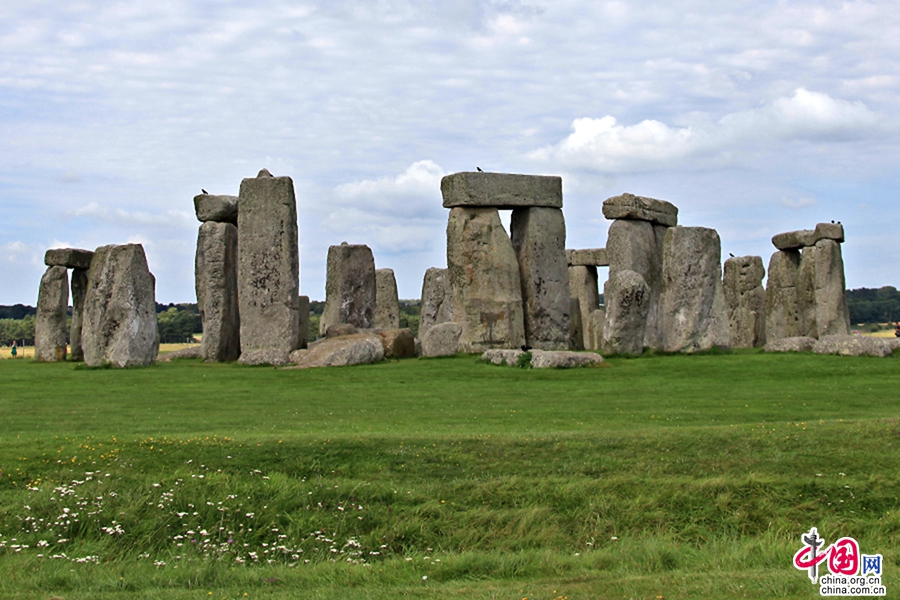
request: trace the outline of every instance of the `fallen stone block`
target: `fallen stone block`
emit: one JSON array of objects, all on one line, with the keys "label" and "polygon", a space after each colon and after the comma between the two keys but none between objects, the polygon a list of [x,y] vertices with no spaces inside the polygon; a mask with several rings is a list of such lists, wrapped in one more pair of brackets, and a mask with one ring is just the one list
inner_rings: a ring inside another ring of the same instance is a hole
[{"label": "fallen stone block", "polygon": [[883,357],[892,356],[893,346],[889,340],[859,335],[827,335],[815,342],[812,349],[814,353],[847,356],[862,356]]},{"label": "fallen stone block", "polygon": [[359,329],[354,325],[346,323],[339,323],[328,326],[323,337],[327,339],[352,335],[359,333]]},{"label": "fallen stone block", "polygon": [[238,363],[243,365],[252,366],[270,365],[271,366],[282,366],[291,364],[290,352],[277,348],[261,348],[259,349],[250,349],[242,351]]},{"label": "fallen stone block", "polygon": [[393,329],[377,329],[373,332],[382,340],[384,358],[412,358],[416,356],[416,348],[415,339],[409,328],[397,328]]},{"label": "fallen stone block", "polygon": [[44,261],[46,266],[59,266],[74,269],[89,269],[93,258],[94,252],[89,250],[66,248],[48,249],[45,253]]},{"label": "fallen stone block", "polygon": [[798,336],[778,339],[768,342],[764,347],[766,352],[810,352],[817,340],[815,338],[804,336]]},{"label": "fallen stone block", "polygon": [[171,362],[175,359],[194,359],[203,357],[202,349],[200,345],[196,344],[180,350],[163,353],[160,353],[157,358],[157,362]]},{"label": "fallen stone block", "polygon": [[459,348],[460,338],[463,330],[460,324],[452,322],[435,324],[420,339],[421,350],[420,354],[424,357],[433,357],[452,356],[459,352]]},{"label": "fallen stone block", "polygon": [[287,369],[300,369],[333,366],[348,366],[360,364],[368,364],[383,360],[384,356],[384,348],[380,337],[373,333],[359,333],[351,335],[327,339],[310,346],[310,348],[297,350],[291,353],[290,360],[294,364]]},{"label": "fallen stone block", "polygon": [[194,197],[194,201],[195,213],[198,220],[202,222],[215,222],[230,223],[237,226],[238,220],[238,208],[239,200],[237,196],[221,195],[200,194]]},{"label": "fallen stone block", "polygon": [[443,177],[441,183],[444,208],[463,207],[487,207],[508,209],[530,207],[562,208],[562,177],[514,174],[475,172],[460,172]]},{"label": "fallen stone block", "polygon": [[482,355],[480,360],[484,362],[489,362],[495,365],[517,366],[519,357],[524,355],[524,351],[512,349],[492,349],[484,352]]},{"label": "fallen stone block", "polygon": [[609,198],[603,202],[602,210],[604,217],[611,220],[618,219],[631,219],[651,222],[670,227],[677,225],[678,208],[666,201],[633,195],[629,193]]},{"label": "fallen stone block", "polygon": [[[588,352],[552,351],[534,349],[529,351],[530,355],[529,364],[531,368],[575,368],[599,364],[603,362],[602,356],[596,353]],[[526,355],[526,351],[507,349],[493,349],[484,352],[481,357],[481,361],[500,366],[520,366],[519,361]]]},{"label": "fallen stone block", "polygon": [[601,266],[609,266],[609,261],[606,248],[597,248],[593,249],[566,249],[566,259],[569,267],[578,266],[596,267]]}]

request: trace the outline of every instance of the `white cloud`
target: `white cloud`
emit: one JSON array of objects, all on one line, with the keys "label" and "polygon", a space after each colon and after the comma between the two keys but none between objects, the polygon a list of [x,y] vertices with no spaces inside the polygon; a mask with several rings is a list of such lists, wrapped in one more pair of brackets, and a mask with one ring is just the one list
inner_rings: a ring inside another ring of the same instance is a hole
[{"label": "white cloud", "polygon": [[91,202],[86,205],[68,211],[69,215],[75,217],[92,218],[107,221],[137,225],[159,226],[166,227],[181,227],[192,226],[194,222],[193,215],[186,211],[168,210],[157,213],[152,213],[144,211],[129,211],[119,208],[111,208],[95,202]]},{"label": "white cloud", "polygon": [[781,204],[785,207],[791,209],[799,209],[808,208],[813,206],[817,203],[814,198],[807,196],[801,196],[797,198],[782,197]]},{"label": "white cloud", "polygon": [[447,173],[432,160],[421,160],[411,164],[404,172],[392,177],[384,177],[339,185],[335,189],[336,199],[340,205],[358,208],[362,214],[378,213],[389,218],[403,217],[412,218],[426,218],[439,216],[441,204],[440,184],[441,178]]}]

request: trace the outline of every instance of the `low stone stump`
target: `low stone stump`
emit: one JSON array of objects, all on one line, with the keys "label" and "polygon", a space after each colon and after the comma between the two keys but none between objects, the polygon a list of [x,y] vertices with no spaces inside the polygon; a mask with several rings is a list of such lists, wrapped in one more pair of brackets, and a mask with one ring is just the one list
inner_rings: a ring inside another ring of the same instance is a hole
[{"label": "low stone stump", "polygon": [[384,359],[384,348],[381,338],[375,334],[370,332],[350,335],[321,340],[313,344],[307,349],[300,349],[291,353],[290,360],[293,365],[285,369],[301,369],[334,366],[345,366],[374,363]]},{"label": "low stone stump", "polygon": [[375,326],[376,296],[376,273],[374,257],[369,246],[358,244],[349,244],[345,242],[339,245],[329,246],[327,258],[326,291],[326,302],[320,322],[320,334],[324,334],[332,324],[347,323],[362,329],[369,329]]},{"label": "low stone stump", "polygon": [[186,348],[172,352],[160,353],[157,358],[157,362],[171,362],[175,359],[191,359],[202,358],[203,356],[202,348],[199,344],[195,344]]},{"label": "low stone stump", "polygon": [[383,347],[385,359],[392,358],[412,358],[416,356],[416,348],[415,339],[409,328],[396,328],[392,329],[376,329],[374,332],[381,340]]},{"label": "low stone stump", "polygon": [[[534,349],[529,351],[531,356],[529,363],[531,368],[552,368],[563,369],[597,365],[603,362],[602,356],[596,353],[588,352],[552,351]],[[481,355],[481,360],[497,365],[518,366],[522,356],[526,355],[525,350],[495,349],[486,351]]]},{"label": "low stone stump", "polygon": [[460,351],[459,345],[462,332],[462,326],[457,323],[450,322],[433,325],[420,339],[421,356],[426,357],[435,357],[452,356]]},{"label": "low stone stump", "polygon": [[858,335],[827,335],[816,341],[812,349],[814,353],[847,356],[861,356],[884,357],[891,356],[894,348],[890,340]]},{"label": "low stone stump", "polygon": [[812,351],[813,347],[816,342],[815,338],[804,336],[798,336],[796,337],[782,338],[768,342],[764,348],[766,352],[807,352]]}]

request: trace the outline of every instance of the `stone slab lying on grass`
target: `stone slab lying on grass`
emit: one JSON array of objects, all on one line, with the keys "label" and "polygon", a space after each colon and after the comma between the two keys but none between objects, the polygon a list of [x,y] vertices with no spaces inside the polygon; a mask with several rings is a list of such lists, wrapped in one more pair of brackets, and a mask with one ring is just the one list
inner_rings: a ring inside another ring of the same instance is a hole
[{"label": "stone slab lying on grass", "polygon": [[812,349],[815,354],[829,354],[845,356],[863,356],[884,357],[891,356],[894,347],[889,340],[878,338],[855,335],[829,335],[822,338],[815,343]]},{"label": "stone slab lying on grass", "polygon": [[420,356],[429,357],[454,356],[459,350],[459,343],[462,332],[462,326],[454,322],[447,322],[434,325],[420,338]]},{"label": "stone slab lying on grass", "polygon": [[333,366],[347,366],[361,364],[368,364],[382,360],[384,356],[384,348],[380,337],[373,333],[360,333],[351,335],[327,339],[311,345],[309,349],[296,350],[290,354],[290,361],[295,364],[287,369],[300,369]]},{"label": "stone slab lying on grass", "polygon": [[805,336],[798,336],[779,339],[767,343],[764,348],[766,352],[807,352],[812,350],[817,339]]},{"label": "stone slab lying on grass", "polygon": [[238,363],[243,365],[256,366],[262,365],[283,366],[291,363],[290,355],[287,351],[276,348],[263,348],[259,349],[251,349],[242,351]]},{"label": "stone slab lying on grass", "polygon": [[[599,354],[588,352],[530,350],[531,358],[530,363],[532,368],[573,368],[602,363],[604,359]],[[523,350],[493,349],[484,352],[481,357],[482,361],[498,365],[517,366],[521,356],[525,354]]]},{"label": "stone slab lying on grass", "polygon": [[94,252],[89,250],[68,248],[55,248],[46,251],[44,259],[45,265],[50,266],[60,266],[70,268],[89,269],[90,267]]},{"label": "stone slab lying on grass", "polygon": [[179,350],[159,354],[157,358],[157,362],[172,362],[173,359],[190,358],[201,358],[203,354],[201,345],[197,344]]},{"label": "stone slab lying on grass", "polygon": [[416,353],[415,339],[410,328],[395,328],[393,329],[377,329],[373,332],[381,339],[384,352],[384,358],[410,358],[415,357]]}]

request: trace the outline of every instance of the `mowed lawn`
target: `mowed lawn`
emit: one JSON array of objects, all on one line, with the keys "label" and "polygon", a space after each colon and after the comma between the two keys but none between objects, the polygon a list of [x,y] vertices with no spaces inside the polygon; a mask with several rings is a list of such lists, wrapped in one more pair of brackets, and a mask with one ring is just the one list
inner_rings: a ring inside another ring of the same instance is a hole
[{"label": "mowed lawn", "polygon": [[746,353],[610,359],[601,368],[543,371],[480,364],[473,356],[396,361],[367,366],[299,371],[182,361],[134,370],[88,369],[78,365],[0,360],[0,597],[37,599],[186,598],[813,598],[819,591],[791,562],[802,534],[815,526],[827,543],[851,535],[866,554],[882,554],[888,597],[900,591],[900,356],[885,359]]}]

